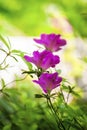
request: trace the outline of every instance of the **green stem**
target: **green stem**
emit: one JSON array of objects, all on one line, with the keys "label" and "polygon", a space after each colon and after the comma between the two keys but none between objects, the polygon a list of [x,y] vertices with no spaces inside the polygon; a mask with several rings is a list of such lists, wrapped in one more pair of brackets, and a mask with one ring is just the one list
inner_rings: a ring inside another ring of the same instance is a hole
[{"label": "green stem", "polygon": [[53,114],[57,124],[58,127],[59,125],[59,124],[57,119],[51,106],[49,102],[49,100],[47,100],[48,107],[49,107],[52,113]]},{"label": "green stem", "polygon": [[2,62],[1,61],[0,66],[5,62],[8,55],[6,55],[6,56]]},{"label": "green stem", "polygon": [[55,110],[51,101],[50,97],[48,95],[47,101],[48,105],[51,110],[52,114],[53,114],[56,121],[57,125],[60,130],[65,130],[65,128],[63,124],[62,123],[62,122],[58,116]]}]

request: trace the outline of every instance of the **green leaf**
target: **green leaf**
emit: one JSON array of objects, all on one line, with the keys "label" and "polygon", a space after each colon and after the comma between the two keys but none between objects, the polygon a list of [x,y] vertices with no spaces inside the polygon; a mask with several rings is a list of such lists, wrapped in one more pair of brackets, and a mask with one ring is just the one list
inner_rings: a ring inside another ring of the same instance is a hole
[{"label": "green leaf", "polygon": [[5,65],[4,67],[0,65],[0,70],[2,70],[6,69],[9,65],[9,64]]},{"label": "green leaf", "polygon": [[2,77],[1,82],[2,88],[6,87],[5,86],[5,82],[3,78]]},{"label": "green leaf", "polygon": [[10,51],[16,55],[23,57],[23,55],[26,53],[19,50],[13,49],[15,50]]},{"label": "green leaf", "polygon": [[18,62],[17,58],[16,58],[13,56],[11,56],[14,60]]},{"label": "green leaf", "polygon": [[14,49],[13,51],[12,49],[12,53],[17,53],[17,54],[21,52],[22,51],[18,50]]},{"label": "green leaf", "polygon": [[35,94],[35,98],[42,98],[44,96],[40,94]]},{"label": "green leaf", "polygon": [[33,67],[31,63],[26,61],[24,58],[24,54],[27,52],[23,52],[19,50],[15,50],[15,49],[11,51],[13,53],[18,56],[20,56],[25,63],[28,67],[29,70],[32,70],[32,66]]},{"label": "green leaf", "polygon": [[69,92],[69,90],[68,86],[67,86],[64,84],[62,84],[62,89],[67,92]]},{"label": "green leaf", "polygon": [[7,124],[3,127],[3,130],[11,130],[11,124],[9,123]]},{"label": "green leaf", "polygon": [[31,74],[36,74],[36,71],[32,71],[34,70],[30,71],[23,71],[22,75],[23,74],[26,74],[24,73]]},{"label": "green leaf", "polygon": [[9,51],[11,46],[10,45],[0,33],[0,38],[1,40],[5,45],[8,49]]},{"label": "green leaf", "polygon": [[7,53],[4,49],[0,48],[0,50],[6,53],[7,55]]},{"label": "green leaf", "polygon": [[74,91],[72,91],[72,93],[75,97],[76,96],[80,97],[80,94]]},{"label": "green leaf", "polygon": [[32,71],[32,67],[33,67],[31,63],[30,62],[26,62],[25,60],[25,62],[28,67],[28,69]]}]

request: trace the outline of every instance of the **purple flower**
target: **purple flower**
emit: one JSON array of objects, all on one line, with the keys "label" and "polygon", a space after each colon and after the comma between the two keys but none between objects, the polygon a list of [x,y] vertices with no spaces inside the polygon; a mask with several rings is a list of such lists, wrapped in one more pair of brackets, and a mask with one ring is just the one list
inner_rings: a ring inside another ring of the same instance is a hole
[{"label": "purple flower", "polygon": [[48,69],[50,67],[56,67],[54,66],[60,62],[60,60],[59,56],[53,55],[52,52],[51,52],[47,50],[41,52],[35,51],[33,53],[33,57],[32,57],[25,55],[24,58],[27,62],[31,62],[37,66],[38,68],[42,68],[44,70]]},{"label": "purple flower", "polygon": [[57,35],[53,33],[51,34],[41,34],[41,39],[34,39],[34,41],[45,46],[46,49],[49,50],[53,52],[55,52],[62,49],[61,47],[65,45],[66,45],[66,40],[60,38],[61,36],[62,35]]},{"label": "purple flower", "polygon": [[52,92],[50,91],[57,87],[61,85],[60,84],[62,80],[62,78],[58,76],[58,73],[56,72],[51,74],[49,73],[44,73],[40,76],[38,80],[33,80],[33,82],[34,82],[40,85],[40,86],[43,90],[45,93]]}]

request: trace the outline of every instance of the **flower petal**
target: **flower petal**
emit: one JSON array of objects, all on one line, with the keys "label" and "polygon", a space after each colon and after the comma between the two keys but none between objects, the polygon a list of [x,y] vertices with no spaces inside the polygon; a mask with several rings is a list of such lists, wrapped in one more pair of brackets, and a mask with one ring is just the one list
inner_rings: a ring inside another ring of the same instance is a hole
[{"label": "flower petal", "polygon": [[44,73],[40,76],[38,80],[33,80],[33,82],[34,82],[40,85],[40,86],[45,93],[48,93],[50,90],[50,92],[55,88],[59,86],[60,86],[61,80],[62,82],[62,77],[59,77],[57,72],[51,74],[49,73]]},{"label": "flower petal", "polygon": [[52,51],[53,52],[58,51],[62,49],[61,46],[67,45],[66,44],[66,40],[59,38],[62,36],[60,34],[56,34],[52,33],[50,34],[41,34],[41,38],[39,39],[34,39],[35,42],[40,44],[44,45],[46,49]]}]

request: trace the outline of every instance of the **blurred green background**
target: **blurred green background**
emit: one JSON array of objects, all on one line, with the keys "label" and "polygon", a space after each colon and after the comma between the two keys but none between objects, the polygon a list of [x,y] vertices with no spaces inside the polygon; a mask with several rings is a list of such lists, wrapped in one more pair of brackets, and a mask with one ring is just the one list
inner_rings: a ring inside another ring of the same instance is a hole
[{"label": "blurred green background", "polygon": [[[0,31],[1,33],[5,33],[9,35],[26,35],[31,36],[40,35],[40,33],[44,32],[48,33],[53,32],[59,33],[57,32],[64,32],[65,29],[68,33],[70,33],[68,27],[69,29],[69,25],[66,30],[65,26],[66,27],[68,23],[69,24],[71,25],[75,35],[80,35],[83,37],[87,37],[87,1],[85,0],[71,0],[73,1],[67,0],[29,0],[23,1],[25,0],[0,0]],[[62,20],[62,24],[61,22]]]}]

